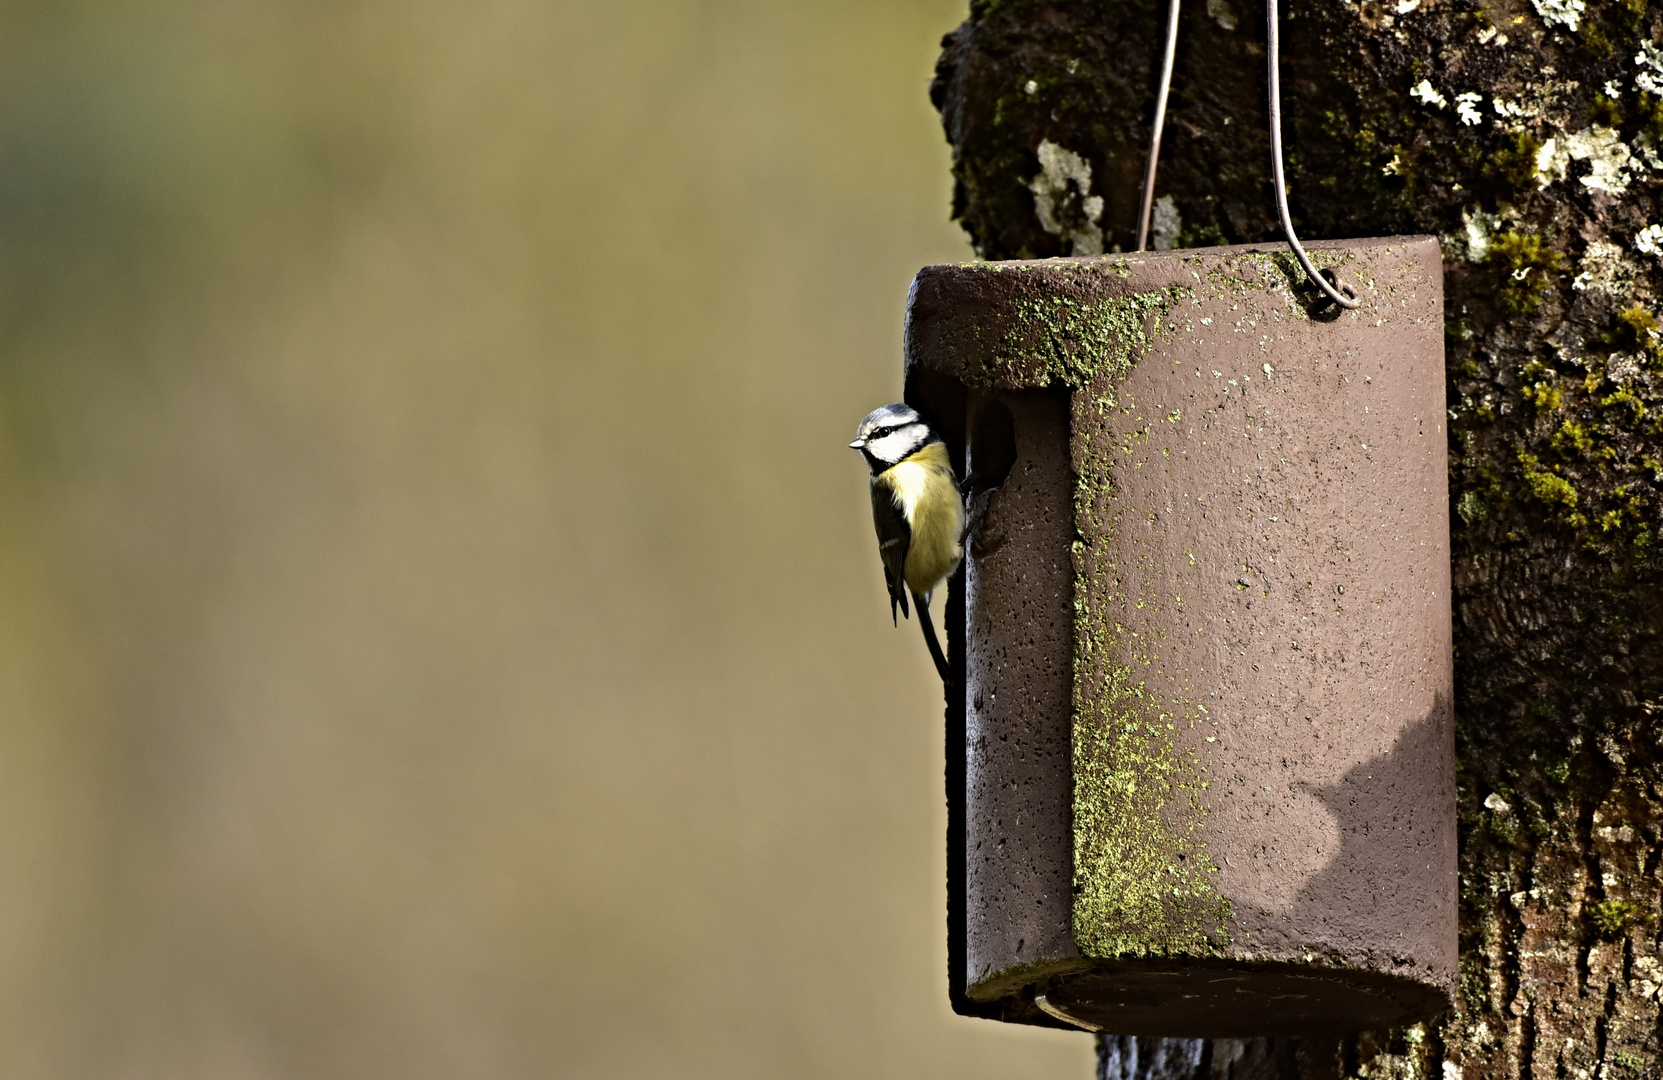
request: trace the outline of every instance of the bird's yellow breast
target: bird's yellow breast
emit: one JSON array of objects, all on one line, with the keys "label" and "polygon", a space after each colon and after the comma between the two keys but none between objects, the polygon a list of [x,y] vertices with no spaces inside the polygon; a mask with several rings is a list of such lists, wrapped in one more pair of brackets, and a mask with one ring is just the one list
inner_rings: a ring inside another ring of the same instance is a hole
[{"label": "bird's yellow breast", "polygon": [[927,595],[955,569],[962,555],[961,541],[964,525],[964,509],[945,445],[939,442],[929,444],[880,475],[879,480],[887,485],[911,529],[911,540],[904,566],[908,588]]}]

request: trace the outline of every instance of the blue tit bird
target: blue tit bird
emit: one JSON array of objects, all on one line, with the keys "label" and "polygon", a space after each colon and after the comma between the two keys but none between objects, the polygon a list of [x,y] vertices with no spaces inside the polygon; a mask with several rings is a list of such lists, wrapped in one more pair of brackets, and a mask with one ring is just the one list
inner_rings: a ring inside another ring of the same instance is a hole
[{"label": "blue tit bird", "polygon": [[874,410],[860,424],[850,447],[861,452],[870,469],[870,493],[880,556],[891,601],[892,619],[898,626],[897,607],[901,616],[909,617],[907,593],[911,593],[927,646],[944,682],[951,682],[950,673],[927,608],[933,590],[956,569],[961,559],[965,527],[965,508],[946,445],[913,408],[897,403]]}]

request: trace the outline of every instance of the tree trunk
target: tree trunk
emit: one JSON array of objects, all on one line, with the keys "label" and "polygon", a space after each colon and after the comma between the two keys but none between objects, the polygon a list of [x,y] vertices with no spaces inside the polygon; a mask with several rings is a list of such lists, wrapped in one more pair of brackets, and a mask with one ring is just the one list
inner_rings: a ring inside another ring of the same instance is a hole
[{"label": "tree trunk", "polygon": [[[1663,708],[1657,532],[1663,503],[1663,347],[1656,310],[1663,244],[1663,49],[1663,17],[1638,0],[1586,6],[1582,0],[1291,0],[1284,11],[1282,68],[1288,165],[1295,223],[1305,238],[1434,233],[1444,240],[1461,827],[1461,981],[1457,1010],[1439,1025],[1338,1041],[1101,1039],[1100,1075],[1117,1080],[1330,1076],[1619,1078],[1663,1073],[1659,1018],[1659,825],[1663,823],[1658,711]],[[954,213],[987,259],[1080,254],[1131,246],[1165,11],[1153,0],[974,0],[968,22],[947,37],[932,92],[954,150]],[[1155,216],[1158,247],[1277,240],[1266,127],[1263,9],[1242,0],[1190,0],[1184,12]]]}]

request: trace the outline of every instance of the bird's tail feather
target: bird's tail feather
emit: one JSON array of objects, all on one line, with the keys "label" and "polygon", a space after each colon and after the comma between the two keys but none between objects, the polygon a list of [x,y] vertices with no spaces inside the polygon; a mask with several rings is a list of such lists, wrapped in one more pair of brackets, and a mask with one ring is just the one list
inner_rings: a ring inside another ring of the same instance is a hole
[{"label": "bird's tail feather", "polygon": [[913,590],[912,597],[919,616],[919,622],[929,651],[944,685],[952,682],[950,669],[937,637],[929,611],[927,597]]}]

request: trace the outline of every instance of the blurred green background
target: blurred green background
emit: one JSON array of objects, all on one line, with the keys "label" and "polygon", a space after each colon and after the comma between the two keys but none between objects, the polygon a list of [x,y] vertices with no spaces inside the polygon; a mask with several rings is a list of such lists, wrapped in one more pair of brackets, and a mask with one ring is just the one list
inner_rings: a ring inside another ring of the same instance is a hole
[{"label": "blurred green background", "polygon": [[868,409],[898,397],[903,297],[917,266],[970,254],[948,217],[948,154],[925,92],[939,37],[963,17],[963,0],[511,0],[47,2],[0,6],[0,1073],[8,1078],[1087,1077],[1090,1039],[954,1018],[946,1007],[940,695],[915,627],[890,628],[851,429]]}]

